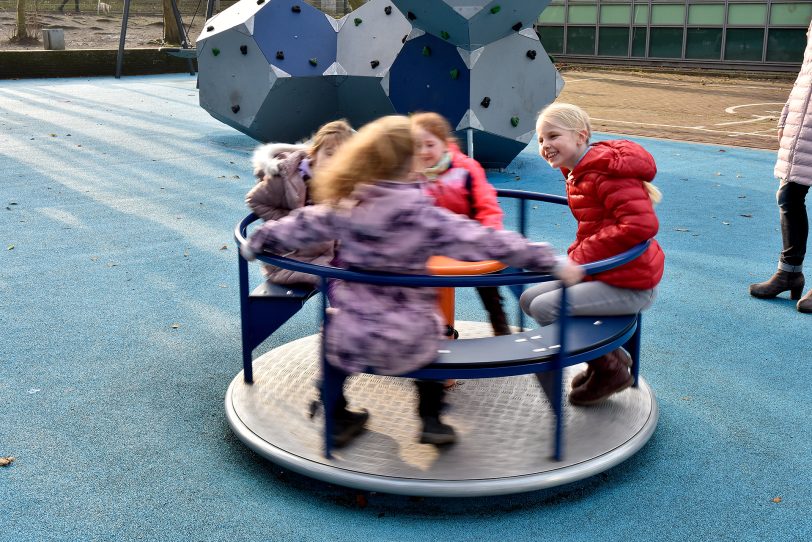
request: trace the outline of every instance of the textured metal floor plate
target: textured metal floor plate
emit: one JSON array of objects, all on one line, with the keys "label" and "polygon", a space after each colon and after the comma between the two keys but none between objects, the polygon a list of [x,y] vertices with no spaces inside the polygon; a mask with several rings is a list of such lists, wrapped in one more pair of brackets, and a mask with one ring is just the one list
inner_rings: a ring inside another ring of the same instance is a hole
[{"label": "textured metal floor plate", "polygon": [[[368,409],[371,415],[367,431],[345,449],[335,451],[333,460],[325,460],[322,451],[323,416],[308,419],[308,405],[316,396],[319,336],[304,337],[272,350],[254,362],[254,385],[244,384],[242,372],[231,383],[225,400],[229,422],[240,439],[265,457],[294,470],[328,482],[370,490],[417,495],[467,496],[513,493],[558,485],[588,477],[611,467],[635,453],[648,440],[657,424],[658,412],[652,391],[642,379],[639,388],[624,391],[599,406],[580,408],[566,405],[564,419],[564,459],[559,462],[551,459],[555,416],[533,375],[461,381],[445,397],[449,407],[443,419],[455,427],[459,437],[457,445],[442,449],[416,442],[419,426],[414,385],[410,379],[363,375],[348,379],[346,393],[352,409]],[[462,337],[484,336],[490,332],[489,325],[471,322],[457,322]],[[565,388],[571,377],[584,366],[574,366],[565,372]]]}]

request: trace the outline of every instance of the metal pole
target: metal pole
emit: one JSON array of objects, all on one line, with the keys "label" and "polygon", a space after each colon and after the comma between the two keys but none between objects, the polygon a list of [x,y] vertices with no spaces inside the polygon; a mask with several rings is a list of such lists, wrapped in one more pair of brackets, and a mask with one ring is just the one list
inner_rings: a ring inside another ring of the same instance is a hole
[{"label": "metal pole", "polygon": [[467,138],[467,151],[469,158],[474,158],[474,150],[473,129],[469,127],[466,132]]},{"label": "metal pole", "polygon": [[117,56],[115,78],[120,79],[122,70],[124,46],[125,44],[126,34],[130,4],[130,0],[124,0],[124,8],[122,20],[122,25],[121,29],[119,46]]},{"label": "metal pole", "polygon": [[206,20],[210,19],[212,17],[214,9],[215,0],[207,0],[206,16]]},{"label": "metal pole", "polygon": [[[181,41],[181,47],[184,49],[188,49],[189,45],[186,32],[183,26],[181,15],[177,6],[176,0],[171,0],[171,6],[178,29]],[[187,59],[190,75],[195,75],[195,71],[193,62],[191,58]]]}]

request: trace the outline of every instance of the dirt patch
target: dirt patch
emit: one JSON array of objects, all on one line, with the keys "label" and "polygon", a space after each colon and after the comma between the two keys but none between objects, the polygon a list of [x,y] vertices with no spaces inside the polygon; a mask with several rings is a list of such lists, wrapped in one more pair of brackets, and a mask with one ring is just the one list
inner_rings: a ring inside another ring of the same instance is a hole
[{"label": "dirt patch", "polygon": [[[94,10],[92,13],[57,12],[40,14],[36,18],[35,26],[41,29],[51,29],[60,28],[64,29],[66,50],[89,49],[118,49],[122,20],[122,15],[97,15]],[[131,15],[128,21],[125,44],[126,48],[149,47],[158,47],[163,45],[163,21],[160,15]],[[0,50],[16,50],[43,49],[41,35],[37,32],[38,42],[23,44],[9,42],[16,24],[15,13],[8,11],[0,11]],[[202,13],[197,16],[188,32],[192,45],[201,31],[206,14]],[[192,20],[192,16],[183,20],[187,24]]]}]

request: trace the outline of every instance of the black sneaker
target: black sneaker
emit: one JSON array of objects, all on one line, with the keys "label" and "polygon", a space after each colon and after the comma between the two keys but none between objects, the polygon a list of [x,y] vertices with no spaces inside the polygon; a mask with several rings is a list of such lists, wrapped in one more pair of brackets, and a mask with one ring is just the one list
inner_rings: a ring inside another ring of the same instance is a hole
[{"label": "black sneaker", "polygon": [[431,444],[440,446],[452,444],[456,442],[456,435],[454,429],[449,425],[442,423],[437,416],[432,417],[422,417],[423,426],[419,441],[422,444]]},{"label": "black sneaker", "polygon": [[356,437],[365,431],[365,425],[369,418],[369,413],[365,410],[362,412],[355,412],[344,409],[344,410],[337,412],[333,424],[332,440],[334,448],[341,448],[346,446]]}]

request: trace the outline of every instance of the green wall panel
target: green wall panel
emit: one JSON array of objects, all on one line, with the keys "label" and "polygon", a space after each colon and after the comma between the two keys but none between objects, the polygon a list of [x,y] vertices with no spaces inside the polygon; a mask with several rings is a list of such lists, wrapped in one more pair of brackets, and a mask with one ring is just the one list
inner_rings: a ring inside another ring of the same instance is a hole
[{"label": "green wall panel", "polygon": [[649,48],[649,57],[660,58],[681,58],[682,52],[683,28],[670,28],[666,27],[660,28],[653,27],[650,29]]},{"label": "green wall panel", "polygon": [[726,33],[725,54],[725,60],[761,61],[764,36],[764,29],[736,28],[728,28]]},{"label": "green wall panel", "polygon": [[630,29],[627,27],[600,27],[598,42],[598,54],[601,56],[620,56],[624,57],[628,56],[629,46],[629,37]]},{"label": "green wall panel", "polygon": [[722,32],[722,28],[688,28],[686,38],[686,59],[699,59],[720,60],[721,56]]},{"label": "green wall panel", "polygon": [[684,25],[685,9],[685,4],[652,4],[651,23],[653,25]]},{"label": "green wall panel", "polygon": [[758,25],[762,26],[765,24],[767,8],[766,4],[729,4],[728,11],[728,25]]},{"label": "green wall panel", "polygon": [[538,21],[543,24],[564,24],[565,9],[564,6],[548,6],[541,14]]},{"label": "green wall panel", "polygon": [[539,28],[539,34],[540,40],[546,52],[550,54],[558,54],[563,53],[564,30],[564,26],[544,26]]},{"label": "green wall panel", "polygon": [[799,63],[803,61],[803,56],[806,44],[806,30],[802,29],[770,29],[768,35],[766,59],[769,62],[795,62]]},{"label": "green wall panel", "polygon": [[631,5],[612,5],[602,4],[600,12],[600,22],[603,24],[623,24],[628,26],[630,22],[631,9]]},{"label": "green wall panel", "polygon": [[807,27],[812,17],[812,3],[803,3],[795,2],[790,4],[780,4],[773,3],[770,12],[770,25],[800,26]]},{"label": "green wall panel", "polygon": [[634,27],[632,33],[632,48],[631,55],[634,57],[646,57],[646,37],[647,31],[646,27]]},{"label": "green wall panel", "polygon": [[569,13],[568,24],[595,24],[597,21],[597,5],[571,5],[569,7]]},{"label": "green wall panel", "polygon": [[590,27],[577,27],[569,26],[567,29],[567,54],[590,55],[594,56],[595,52],[595,47],[596,29],[594,26]]},{"label": "green wall panel", "polygon": [[723,26],[724,22],[724,4],[695,4],[689,6],[688,19],[688,25],[715,26]]},{"label": "green wall panel", "polygon": [[648,24],[648,5],[634,5],[634,24]]}]

